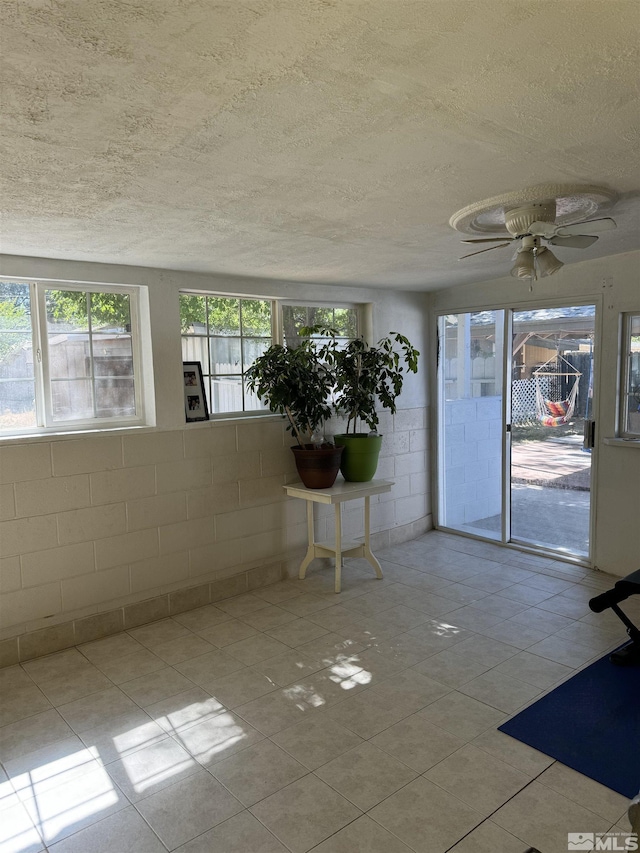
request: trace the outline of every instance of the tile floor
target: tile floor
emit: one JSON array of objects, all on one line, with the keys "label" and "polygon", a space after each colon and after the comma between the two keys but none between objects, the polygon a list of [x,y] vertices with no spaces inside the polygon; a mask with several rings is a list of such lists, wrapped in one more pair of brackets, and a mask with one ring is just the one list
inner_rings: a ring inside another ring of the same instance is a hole
[{"label": "tile floor", "polygon": [[593,615],[586,601],[613,580],[581,568],[434,531],[420,539],[380,552],[385,578],[377,581],[365,562],[347,561],[342,594],[334,595],[332,569],[313,571],[304,582],[291,580],[0,672],[0,853],[165,853],[306,853],[521,853],[531,845],[546,853],[566,853],[568,832],[628,831],[626,799],[495,730],[503,720],[625,639],[622,627],[612,613]]}]

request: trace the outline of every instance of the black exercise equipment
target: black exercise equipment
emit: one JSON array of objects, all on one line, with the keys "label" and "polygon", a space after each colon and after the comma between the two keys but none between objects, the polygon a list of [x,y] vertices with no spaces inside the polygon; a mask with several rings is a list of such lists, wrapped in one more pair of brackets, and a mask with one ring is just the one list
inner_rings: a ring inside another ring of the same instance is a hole
[{"label": "black exercise equipment", "polygon": [[589,607],[593,612],[600,613],[610,607],[623,623],[630,638],[629,642],[624,646],[610,655],[610,660],[614,663],[620,665],[640,665],[640,631],[617,605],[631,596],[640,594],[640,568],[617,582],[613,588],[589,601]]}]

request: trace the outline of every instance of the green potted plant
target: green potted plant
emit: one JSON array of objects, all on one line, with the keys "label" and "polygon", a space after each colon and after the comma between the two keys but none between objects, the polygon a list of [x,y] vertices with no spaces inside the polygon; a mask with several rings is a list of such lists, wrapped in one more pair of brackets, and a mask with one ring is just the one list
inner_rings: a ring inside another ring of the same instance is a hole
[{"label": "green potted plant", "polygon": [[[370,346],[361,338],[353,339],[343,348],[338,348],[334,338],[324,346],[323,357],[330,366],[335,377],[334,402],[337,411],[348,416],[346,433],[333,436],[336,444],[345,448],[340,468],[345,480],[357,482],[369,481],[374,477],[383,436],[377,434],[378,419],[377,406],[388,409],[393,415],[396,411],[396,399],[401,393],[405,376],[405,369],[416,374],[419,353],[404,335],[392,332],[390,336],[379,340],[376,346]],[[331,330],[324,331],[331,336]]]},{"label": "green potted plant", "polygon": [[338,472],[343,448],[324,441],[322,434],[322,424],[333,414],[328,402],[335,380],[330,365],[321,359],[316,341],[305,337],[297,346],[273,345],[263,355],[259,356],[247,372],[248,388],[267,404],[271,412],[283,415],[288,419],[287,429],[295,436],[297,443],[292,449],[301,481],[309,488],[328,488],[334,484]]}]

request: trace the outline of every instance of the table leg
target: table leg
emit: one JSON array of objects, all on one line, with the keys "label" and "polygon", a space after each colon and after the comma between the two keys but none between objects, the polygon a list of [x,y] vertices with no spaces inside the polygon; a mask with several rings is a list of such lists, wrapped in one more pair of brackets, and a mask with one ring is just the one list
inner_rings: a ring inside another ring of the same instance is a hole
[{"label": "table leg", "polygon": [[341,524],[341,505],[339,501],[335,505],[335,592],[340,594],[341,586],[341,574],[342,564],[341,541],[342,537]]},{"label": "table leg", "polygon": [[380,564],[376,557],[373,554],[370,548],[370,496],[365,497],[364,518],[365,531],[364,548],[364,556],[375,569],[376,575],[379,579],[383,579],[383,575]]},{"label": "table leg", "polygon": [[308,540],[308,549],[299,569],[299,579],[304,579],[305,577],[307,568],[314,558],[315,553],[314,544],[314,528],[313,505],[312,501],[307,500],[307,518]]}]

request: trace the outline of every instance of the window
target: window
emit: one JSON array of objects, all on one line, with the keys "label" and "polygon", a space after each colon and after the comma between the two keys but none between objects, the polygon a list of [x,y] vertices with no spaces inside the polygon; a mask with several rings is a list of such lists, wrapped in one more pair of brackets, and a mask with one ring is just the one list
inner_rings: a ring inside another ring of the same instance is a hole
[{"label": "window", "polygon": [[138,324],[138,289],[132,287],[65,285],[0,281],[0,430],[13,433],[43,428],[76,428],[83,425],[130,425],[143,423]]},{"label": "window", "polygon": [[621,396],[620,431],[621,437],[636,437],[640,435],[640,314],[625,314],[623,318],[622,356],[621,361],[622,370],[621,385],[622,392]]},{"label": "window", "polygon": [[197,361],[201,363],[205,388],[211,414],[264,410],[264,405],[246,389],[245,374],[257,357],[267,350],[274,340],[272,330],[273,303],[269,300],[219,296],[210,296],[182,293],[180,299],[183,361]]},{"label": "window", "polygon": [[302,327],[321,324],[338,330],[338,340],[348,341],[359,334],[359,311],[357,307],[280,302],[267,299],[256,299],[226,295],[211,295],[183,292],[180,296],[180,307],[183,361],[197,361],[201,363],[206,394],[211,415],[265,412],[267,407],[246,389],[245,373],[254,361],[274,343],[297,344],[300,340],[299,331]]},{"label": "window", "polygon": [[338,333],[337,340],[346,342],[358,336],[359,332],[359,313],[356,307],[337,307],[306,304],[296,304],[283,303],[282,308],[282,324],[284,340],[288,345],[294,345],[300,340],[299,331],[302,327],[308,326],[321,325],[335,329]]}]

